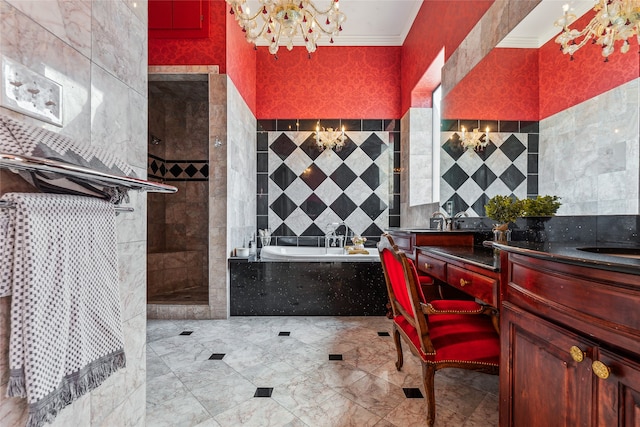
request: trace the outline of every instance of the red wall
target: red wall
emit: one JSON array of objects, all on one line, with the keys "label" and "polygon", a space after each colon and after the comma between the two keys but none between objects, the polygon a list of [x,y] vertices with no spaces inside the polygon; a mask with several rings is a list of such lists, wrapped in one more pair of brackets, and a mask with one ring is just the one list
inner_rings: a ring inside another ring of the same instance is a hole
[{"label": "red wall", "polygon": [[396,118],[401,117],[400,100],[400,65],[401,47],[355,47],[321,46],[312,55],[310,60],[305,47],[297,46],[291,51],[280,48],[277,61],[268,51],[268,47],[259,47],[257,52],[256,101],[257,119],[296,118],[316,119],[323,118]]},{"label": "red wall", "polygon": [[[601,53],[601,46],[593,45],[589,42],[574,54],[574,61],[570,61],[569,56],[561,53],[554,37],[539,49],[540,109],[539,118],[543,119],[634,79],[640,76],[638,48],[638,44],[635,38],[631,39],[630,51],[626,54],[619,53],[620,41],[616,46],[616,51],[609,56],[609,62],[605,63]],[[590,12],[570,27],[580,29],[584,28],[594,15]]]},{"label": "red wall", "polygon": [[[226,53],[225,47],[226,17],[228,13],[225,0],[211,0],[210,5],[210,15],[209,38],[170,39],[164,38],[149,38],[148,47],[148,65],[219,65],[221,74],[226,73],[225,57]],[[148,6],[153,7],[151,1]]]},{"label": "red wall", "polygon": [[538,75],[538,49],[504,49],[495,48],[444,98],[442,105],[442,117],[449,119],[517,120],[526,120],[537,121],[539,116]]},{"label": "red wall", "polygon": [[232,15],[226,13],[226,45],[227,49],[226,64],[226,71],[229,77],[254,115],[256,115],[256,52],[253,44],[247,42],[244,34]]},{"label": "red wall", "polygon": [[[494,0],[461,0],[457,1],[445,0],[425,0],[403,44],[401,73],[402,77],[402,91],[401,98],[403,115],[412,105],[411,94],[442,48],[445,47],[445,61],[449,58],[469,32],[477,23],[491,5]],[[427,93],[433,90],[436,86],[429,88],[420,87],[421,93]],[[414,100],[419,104],[424,105],[420,100]],[[430,99],[427,104],[430,105]]]}]

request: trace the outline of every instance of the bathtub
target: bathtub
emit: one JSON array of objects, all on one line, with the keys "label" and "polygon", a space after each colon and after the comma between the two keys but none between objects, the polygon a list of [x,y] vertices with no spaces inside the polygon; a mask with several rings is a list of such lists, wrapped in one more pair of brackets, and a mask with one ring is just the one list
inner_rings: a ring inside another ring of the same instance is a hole
[{"label": "bathtub", "polygon": [[379,257],[377,248],[365,248],[369,254],[349,254],[342,248],[306,247],[284,246],[266,246],[261,249],[260,255],[260,259],[264,261],[308,262],[379,262]]}]

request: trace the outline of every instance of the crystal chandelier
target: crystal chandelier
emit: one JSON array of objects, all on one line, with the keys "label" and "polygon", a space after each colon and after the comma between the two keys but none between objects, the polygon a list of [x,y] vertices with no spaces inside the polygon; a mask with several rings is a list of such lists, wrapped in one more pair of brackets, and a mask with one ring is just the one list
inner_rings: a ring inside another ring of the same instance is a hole
[{"label": "crystal chandelier", "polygon": [[310,55],[317,47],[317,40],[323,33],[330,37],[330,43],[334,42],[333,37],[338,35],[346,18],[345,14],[339,11],[339,0],[330,0],[330,5],[325,9],[321,9],[309,0],[259,0],[259,7],[255,14],[251,12],[246,0],[226,0],[230,7],[230,11],[246,35],[247,41],[256,45],[261,37],[269,44],[269,53],[276,55],[280,46],[285,45],[288,50],[292,50],[295,37],[303,41]]},{"label": "crystal chandelier", "polygon": [[[483,149],[490,143],[489,134],[489,129],[487,126],[485,133],[480,132],[478,128],[474,128],[472,133],[467,132],[465,127],[463,125],[461,128],[462,137],[461,138],[461,144],[464,150],[471,148],[478,152]],[[482,139],[483,135],[485,137],[484,142]]]},{"label": "crystal chandelier", "polygon": [[319,124],[316,127],[316,134],[315,132],[316,144],[320,151],[327,149],[332,149],[335,147],[335,151],[341,151],[345,144],[347,137],[345,133],[344,125],[341,130],[330,128],[326,128],[322,127],[322,129]]},{"label": "crystal chandelier", "polygon": [[573,54],[590,40],[602,47],[602,55],[607,63],[609,55],[614,52],[615,41],[623,41],[620,52],[627,53],[630,47],[628,39],[634,36],[638,37],[638,28],[640,21],[640,0],[597,0],[597,3],[593,9],[597,14],[583,30],[570,29],[569,25],[577,19],[575,15],[569,12],[569,4],[563,6],[564,16],[555,22],[556,26],[563,27],[563,30],[555,40],[561,47],[562,52],[569,55],[573,61]]}]

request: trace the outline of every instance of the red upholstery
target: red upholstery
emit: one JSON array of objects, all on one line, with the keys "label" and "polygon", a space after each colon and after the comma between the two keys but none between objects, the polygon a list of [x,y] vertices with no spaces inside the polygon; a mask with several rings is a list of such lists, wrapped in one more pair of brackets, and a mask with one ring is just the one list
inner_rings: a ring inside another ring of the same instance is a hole
[{"label": "red upholstery", "polygon": [[418,275],[419,283],[425,285],[433,284],[433,280],[432,278],[428,276],[420,275],[419,277]]},{"label": "red upholstery", "polygon": [[500,350],[498,336],[489,317],[485,316],[472,316],[461,314],[443,314],[428,317],[429,335],[436,351],[434,355],[427,355],[422,351],[417,331],[400,315],[395,317],[394,321],[400,329],[404,332],[425,362],[459,361],[498,366]]},{"label": "red upholstery", "polygon": [[403,309],[409,314],[414,315],[414,311],[412,305],[411,305],[407,287],[405,283],[404,272],[401,264],[396,261],[393,255],[390,251],[386,249],[382,251],[382,255],[392,287],[395,298]]}]

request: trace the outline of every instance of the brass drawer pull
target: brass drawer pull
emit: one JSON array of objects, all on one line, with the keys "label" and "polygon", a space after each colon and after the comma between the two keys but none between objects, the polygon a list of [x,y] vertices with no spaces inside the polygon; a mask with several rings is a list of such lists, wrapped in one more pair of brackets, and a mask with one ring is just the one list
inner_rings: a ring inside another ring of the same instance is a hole
[{"label": "brass drawer pull", "polygon": [[424,263],[424,268],[426,269],[430,269],[434,267],[432,265],[428,263]]},{"label": "brass drawer pull", "polygon": [[592,369],[595,375],[602,379],[606,379],[609,377],[611,370],[607,365],[602,362],[598,360],[597,360],[592,363]]},{"label": "brass drawer pull", "polygon": [[583,352],[580,348],[576,346],[572,346],[569,351],[571,356],[574,361],[579,363],[583,361],[584,360],[585,352]]},{"label": "brass drawer pull", "polygon": [[467,285],[471,284],[471,283],[470,279],[469,281],[462,278],[461,277],[459,284],[460,282],[460,286],[463,287]]}]

